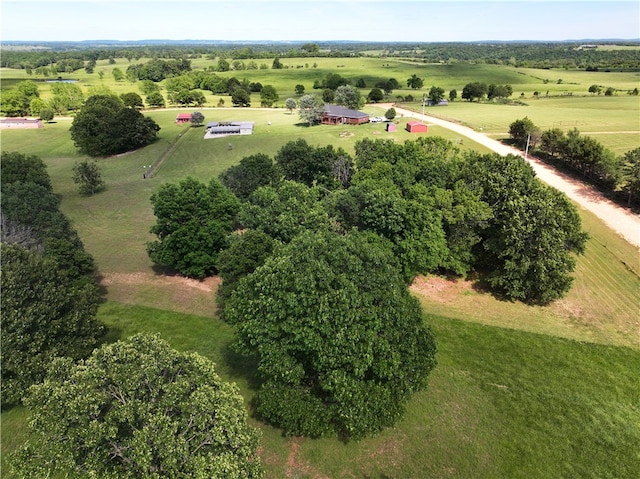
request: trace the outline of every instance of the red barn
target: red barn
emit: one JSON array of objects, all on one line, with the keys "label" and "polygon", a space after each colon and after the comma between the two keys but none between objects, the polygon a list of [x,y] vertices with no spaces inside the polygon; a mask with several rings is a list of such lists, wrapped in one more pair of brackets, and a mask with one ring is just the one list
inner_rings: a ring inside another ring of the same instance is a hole
[{"label": "red barn", "polygon": [[191,114],[189,113],[180,113],[176,118],[176,123],[178,124],[182,124],[190,122],[191,118]]},{"label": "red barn", "polygon": [[417,121],[409,121],[406,125],[406,130],[411,133],[427,133],[428,129],[427,125]]}]

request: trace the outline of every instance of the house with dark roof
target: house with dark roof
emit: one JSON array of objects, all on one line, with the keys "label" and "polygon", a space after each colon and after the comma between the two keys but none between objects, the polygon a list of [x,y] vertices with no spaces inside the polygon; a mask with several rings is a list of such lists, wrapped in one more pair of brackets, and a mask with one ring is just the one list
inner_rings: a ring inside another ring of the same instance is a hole
[{"label": "house with dark roof", "polygon": [[349,109],[343,106],[327,104],[321,118],[321,123],[330,125],[345,124],[360,124],[369,122],[369,115],[360,111]]}]

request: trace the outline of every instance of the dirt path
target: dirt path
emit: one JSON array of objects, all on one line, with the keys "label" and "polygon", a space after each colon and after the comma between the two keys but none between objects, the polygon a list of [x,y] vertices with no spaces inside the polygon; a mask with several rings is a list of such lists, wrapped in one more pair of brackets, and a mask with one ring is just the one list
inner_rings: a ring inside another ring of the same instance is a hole
[{"label": "dirt path", "polygon": [[[606,223],[609,227],[619,234],[636,247],[640,247],[640,216],[639,216],[603,197],[597,190],[586,184],[569,177],[547,165],[538,159],[528,156],[527,160],[532,166],[540,180],[564,193],[583,208],[593,213]],[[468,127],[430,116],[424,114],[424,121],[429,124],[435,124],[456,132],[502,155],[512,154],[523,157],[525,156],[520,150],[506,145]],[[422,119],[422,114],[395,107],[396,112],[405,116]],[[389,103],[388,107],[394,106]]]}]

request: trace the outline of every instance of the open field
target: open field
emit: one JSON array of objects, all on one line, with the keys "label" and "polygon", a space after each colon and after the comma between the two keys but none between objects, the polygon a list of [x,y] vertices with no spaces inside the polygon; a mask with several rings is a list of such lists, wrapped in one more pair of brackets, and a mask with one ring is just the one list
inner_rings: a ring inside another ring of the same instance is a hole
[{"label": "open field", "polygon": [[[430,377],[429,389],[412,397],[402,423],[372,438],[346,444],[334,439],[314,440],[282,437],[279,431],[251,419],[263,432],[262,458],[269,478],[470,478],[590,477],[633,478],[640,468],[640,393],[636,371],[640,370],[639,274],[638,251],[611,231],[589,213],[581,211],[583,226],[590,236],[585,255],[579,258],[574,287],[566,298],[545,308],[501,301],[481,291],[473,283],[421,277],[412,287],[425,309],[425,321],[434,329],[439,345],[438,366]],[[62,210],[69,216],[99,267],[107,300],[98,315],[110,328],[108,341],[127,337],[139,331],[157,331],[177,349],[198,351],[216,362],[222,377],[237,382],[249,408],[253,393],[248,380],[249,371],[227,350],[234,330],[216,318],[214,301],[218,280],[199,281],[156,275],[143,247],[151,237],[147,230],[154,222],[149,198],[162,182],[176,182],[189,174],[205,181],[250,154],[261,152],[273,155],[286,141],[302,138],[315,145],[333,144],[351,153],[356,140],[366,137],[405,140],[413,137],[402,130],[403,118],[396,134],[385,133],[383,125],[373,124],[356,127],[303,127],[287,110],[227,109],[203,109],[206,120],[255,120],[255,135],[203,141],[201,128],[178,127],[173,121],[178,111],[156,111],[147,113],[161,125],[160,140],[145,149],[100,161],[108,189],[90,199],[79,196],[71,179],[71,167],[80,158],[67,135],[70,120],[60,119],[41,130],[1,131],[1,149],[39,155],[47,163],[55,191],[62,196]],[[606,131],[623,132],[638,124],[638,98],[615,97],[539,99],[538,103],[567,109],[559,121],[567,121],[580,110],[588,128],[602,128],[591,124],[602,116],[593,112],[599,99],[612,116]],[[2,459],[20,442],[26,418],[24,409],[16,408],[2,413]],[[474,124],[461,117],[471,111],[505,111],[515,107],[455,103],[438,111],[454,112],[463,123]],[[151,179],[142,180],[143,170],[175,145],[175,149]],[[473,118],[487,118],[487,130],[500,135],[503,125],[488,112]],[[514,115],[506,124],[526,115],[544,129],[544,108],[540,106],[540,124],[530,113]],[[434,126],[428,132],[457,141],[455,134]],[[405,64],[390,76],[401,77]],[[465,139],[463,148],[478,147]],[[621,105],[623,121],[615,123]]]},{"label": "open field", "polygon": [[[567,131],[577,127],[583,134],[593,134],[605,146],[619,155],[640,145],[640,97],[627,95],[627,91],[640,87],[640,72],[592,72],[572,70],[548,70],[496,65],[455,63],[451,64],[424,64],[393,59],[364,57],[360,58],[281,58],[284,69],[271,69],[272,59],[256,59],[256,65],[268,67],[263,69],[216,72],[219,76],[226,78],[234,77],[275,87],[280,97],[278,104],[283,107],[286,97],[299,98],[294,89],[297,84],[305,85],[305,93],[321,93],[312,88],[314,81],[321,81],[330,73],[337,73],[355,84],[361,78],[367,86],[360,91],[365,96],[377,81],[395,78],[401,86],[386,99],[393,102],[400,96],[412,95],[416,102],[403,105],[415,109],[420,109],[422,96],[434,85],[443,88],[447,95],[451,89],[457,89],[458,99],[447,107],[428,108],[430,114],[460,122],[500,137],[507,134],[510,122],[527,116],[543,130],[556,127]],[[81,70],[61,77],[78,80],[78,84],[87,95],[97,87],[105,86],[118,94],[134,91],[140,93],[138,85],[127,80],[116,82],[112,74],[114,67],[124,71],[131,64],[125,59],[117,59],[114,65],[103,59],[97,63],[95,73],[90,75]],[[521,101],[527,105],[507,105],[470,103],[460,99],[464,85],[475,81],[498,84],[510,84],[513,88],[512,99]],[[1,88],[10,87],[18,81],[32,78],[23,71],[3,68],[0,72]],[[193,70],[202,70],[217,66],[217,59],[196,58],[191,61]],[[611,97],[588,94],[589,87],[594,84],[616,89],[616,94]],[[221,98],[227,106],[231,106],[231,98],[226,95],[216,95],[204,90],[207,106],[215,106]],[[413,73],[424,79],[424,88],[417,90],[406,88],[406,81]],[[38,82],[42,98],[47,99],[50,95],[50,83]],[[260,105],[259,94],[252,93],[252,106]],[[96,73],[100,71],[104,73],[103,80]],[[141,59],[139,63],[145,62],[149,59]],[[251,60],[243,60],[247,65]],[[534,92],[540,93],[536,99]]]}]

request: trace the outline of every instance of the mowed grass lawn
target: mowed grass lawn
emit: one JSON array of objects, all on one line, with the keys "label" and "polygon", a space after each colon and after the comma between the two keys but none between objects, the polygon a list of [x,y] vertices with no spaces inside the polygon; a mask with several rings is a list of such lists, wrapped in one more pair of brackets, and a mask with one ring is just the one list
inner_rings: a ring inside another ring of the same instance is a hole
[{"label": "mowed grass lawn", "polygon": [[[638,252],[592,216],[581,212],[585,228],[591,235],[585,256],[579,258],[574,287],[566,299],[545,308],[502,302],[466,283],[446,290],[438,278],[426,278],[414,292],[422,300],[426,321],[435,331],[439,345],[438,362],[427,390],[412,397],[402,422],[372,438],[345,444],[335,439],[283,438],[278,430],[251,419],[264,432],[261,455],[269,478],[296,477],[445,478],[592,477],[635,478],[640,467],[640,388],[638,382],[640,351]],[[55,191],[61,195],[63,211],[70,217],[103,276],[108,301],[100,307],[99,317],[110,327],[109,342],[142,331],[157,331],[177,349],[198,351],[215,361],[222,376],[238,383],[249,408],[252,395],[249,367],[228,351],[234,330],[215,317],[216,278],[201,282],[156,275],[143,247],[151,237],[147,231],[154,221],[148,197],[164,182],[176,182],[190,174],[205,182],[246,155],[262,152],[272,155],[287,141],[302,137],[314,145],[334,144],[352,152],[354,142],[365,136],[403,141],[412,137],[401,128],[394,134],[384,132],[382,125],[307,128],[285,110],[203,109],[206,120],[255,120],[255,135],[203,141],[203,128],[178,127],[173,121],[178,111],[160,111],[149,113],[162,127],[159,142],[139,151],[101,161],[108,190],[90,198],[79,197],[71,180],[71,167],[79,158],[68,137],[69,120],[61,120],[38,131],[2,131],[2,149],[40,155],[48,165]],[[2,461],[22,440],[27,415],[22,407],[2,412]],[[175,146],[153,179],[142,180],[143,170]],[[429,134],[441,134],[455,140],[451,133],[433,127]],[[464,148],[474,146],[465,139]],[[440,296],[432,290],[438,285]],[[10,477],[3,467],[3,477]]]}]

